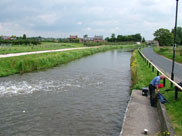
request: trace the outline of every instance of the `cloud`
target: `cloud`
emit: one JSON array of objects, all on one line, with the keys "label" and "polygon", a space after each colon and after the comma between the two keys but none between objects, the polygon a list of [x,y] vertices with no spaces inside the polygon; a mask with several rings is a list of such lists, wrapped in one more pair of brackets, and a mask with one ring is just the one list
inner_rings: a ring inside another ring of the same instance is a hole
[{"label": "cloud", "polygon": [[[109,0],[98,0],[100,1],[92,0],[33,0],[29,1],[21,0],[1,0],[0,5],[1,10],[0,15],[0,35],[11,35],[9,34],[21,35],[24,33],[31,36],[36,35],[40,35],[48,37],[60,37],[60,35],[65,35],[76,34],[82,36],[85,34],[94,35],[98,35],[109,36],[113,33],[126,35],[129,34],[141,33],[146,39],[152,39],[154,31],[159,28],[163,27],[171,30],[174,26],[175,8],[176,1],[167,0],[163,1],[159,0],[132,0],[128,1],[116,0],[111,1]],[[179,7],[178,25],[182,26],[182,10],[180,6]],[[179,1],[179,5],[181,5],[182,1]]]},{"label": "cloud", "polygon": [[82,25],[84,23],[80,21],[81,22],[77,22],[78,25]]},{"label": "cloud", "polygon": [[59,17],[57,16],[55,15],[57,14],[41,14],[43,15],[39,15],[38,18],[39,19],[41,19],[41,22],[45,22],[46,24],[51,25],[55,24]]}]

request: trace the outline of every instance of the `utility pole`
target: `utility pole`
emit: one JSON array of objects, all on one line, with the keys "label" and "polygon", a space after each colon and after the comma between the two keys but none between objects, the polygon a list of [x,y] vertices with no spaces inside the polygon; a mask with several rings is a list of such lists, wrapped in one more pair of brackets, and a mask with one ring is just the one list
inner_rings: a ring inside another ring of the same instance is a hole
[{"label": "utility pole", "polygon": [[[176,35],[177,27],[177,23],[178,9],[178,1],[180,0],[176,0],[176,11],[175,22],[174,35],[174,40],[173,53],[172,67],[171,78],[171,80],[174,80],[174,64],[175,56],[176,42]],[[172,87],[172,82],[171,85]]]}]

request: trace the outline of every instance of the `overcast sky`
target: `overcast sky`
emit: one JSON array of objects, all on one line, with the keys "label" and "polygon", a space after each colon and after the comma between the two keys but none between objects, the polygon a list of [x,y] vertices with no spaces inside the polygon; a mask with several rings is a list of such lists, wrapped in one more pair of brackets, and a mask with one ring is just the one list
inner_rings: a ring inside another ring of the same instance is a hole
[{"label": "overcast sky", "polygon": [[[104,37],[111,36],[112,33],[126,35],[139,33],[147,39],[153,39],[153,34],[157,29],[162,28],[166,28],[171,30],[174,26],[176,0],[0,0],[0,35],[15,35],[19,36],[25,33],[28,37],[32,36],[55,37],[66,37],[71,34],[78,35],[81,37],[85,34],[88,34],[90,36],[99,35],[103,35]],[[179,0],[179,6],[178,25],[182,27],[182,0]]]}]

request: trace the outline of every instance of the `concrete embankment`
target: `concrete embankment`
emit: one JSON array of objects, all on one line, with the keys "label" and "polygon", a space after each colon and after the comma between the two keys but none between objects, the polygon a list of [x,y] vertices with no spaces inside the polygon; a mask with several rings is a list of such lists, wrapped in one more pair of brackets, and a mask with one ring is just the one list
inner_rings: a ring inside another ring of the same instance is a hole
[{"label": "concrete embankment", "polygon": [[128,104],[127,110],[125,116],[122,129],[120,136],[140,136],[145,135],[144,133],[144,129],[147,129],[148,131],[148,135],[154,135],[159,132],[160,132],[161,128],[161,126],[160,119],[158,115],[157,108],[151,107],[150,104],[149,97],[142,96],[142,94],[141,90],[133,90],[132,93],[130,100]]}]

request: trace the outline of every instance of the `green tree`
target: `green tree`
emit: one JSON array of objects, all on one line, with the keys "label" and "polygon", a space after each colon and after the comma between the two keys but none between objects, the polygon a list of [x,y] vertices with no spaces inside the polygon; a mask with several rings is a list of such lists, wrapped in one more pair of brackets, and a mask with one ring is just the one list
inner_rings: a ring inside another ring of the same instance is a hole
[{"label": "green tree", "polygon": [[145,42],[146,41],[144,37],[142,38],[142,42]]},{"label": "green tree", "polygon": [[23,39],[26,39],[26,34],[23,34]]},{"label": "green tree", "polygon": [[87,38],[89,36],[86,34],[82,37]]},{"label": "green tree", "polygon": [[79,38],[76,38],[74,42],[77,43],[81,42],[80,41]]},{"label": "green tree", "polygon": [[17,36],[13,35],[10,37],[16,39],[16,37]]},{"label": "green tree", "polygon": [[142,38],[141,34],[138,33],[138,34],[133,35],[133,41],[141,42]]},{"label": "green tree", "polygon": [[161,28],[157,30],[156,30],[154,34],[155,38],[153,39],[158,41],[160,46],[169,46],[173,45],[173,34],[167,29]]},{"label": "green tree", "polygon": [[111,36],[111,41],[114,42],[115,42],[116,38],[114,32]]},{"label": "green tree", "polygon": [[[182,27],[177,27],[176,34],[176,41],[177,45],[182,45]],[[174,36],[174,29],[172,29],[172,32]]]},{"label": "green tree", "polygon": [[111,39],[108,37],[106,37],[105,40],[108,41]]}]

